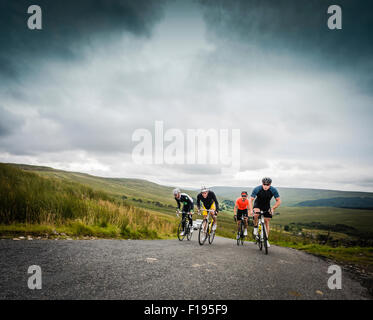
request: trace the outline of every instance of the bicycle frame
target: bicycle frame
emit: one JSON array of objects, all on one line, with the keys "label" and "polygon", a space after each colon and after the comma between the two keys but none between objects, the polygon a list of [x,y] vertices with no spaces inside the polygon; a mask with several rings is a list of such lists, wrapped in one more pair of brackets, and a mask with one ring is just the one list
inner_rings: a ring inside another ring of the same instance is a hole
[{"label": "bicycle frame", "polygon": [[264,212],[262,211],[258,212],[260,213],[255,212],[257,213],[255,214],[259,214],[258,221],[258,227],[257,225],[258,230],[257,241],[258,241],[259,249],[262,250],[263,243],[265,248],[265,253],[268,254],[268,246],[267,248],[268,235],[265,224],[264,216]]},{"label": "bicycle frame", "polygon": [[[204,217],[203,221],[200,227],[199,236],[199,241],[200,245],[203,245],[207,238],[209,238],[209,243],[211,244],[215,236],[215,230],[212,234],[212,228],[214,220],[211,215],[212,212],[215,212],[215,210],[211,209],[209,209],[205,211],[207,211],[207,215],[205,216]],[[204,239],[201,239],[201,232],[205,233]]]},{"label": "bicycle frame", "polygon": [[[182,214],[182,218],[179,224],[178,230],[178,234],[177,234],[180,241],[182,241],[183,240],[185,236],[187,236],[187,240],[191,240],[192,235],[191,228],[193,228],[193,226],[190,226],[189,221],[189,216],[193,217],[191,216],[193,215],[187,212],[184,212],[185,214],[184,216],[182,211],[178,210],[177,211],[177,216],[179,217],[181,213]],[[180,236],[180,233],[181,229],[183,230],[184,234],[183,236]]]}]

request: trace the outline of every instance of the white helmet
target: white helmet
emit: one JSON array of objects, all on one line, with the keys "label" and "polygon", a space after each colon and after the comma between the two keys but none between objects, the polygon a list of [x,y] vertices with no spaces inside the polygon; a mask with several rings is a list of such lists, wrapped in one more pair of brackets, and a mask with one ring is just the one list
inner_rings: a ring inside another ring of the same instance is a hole
[{"label": "white helmet", "polygon": [[175,188],[173,191],[173,195],[176,195],[182,192],[180,190],[179,188]]},{"label": "white helmet", "polygon": [[202,186],[201,188],[201,192],[208,192],[209,190],[206,186]]}]

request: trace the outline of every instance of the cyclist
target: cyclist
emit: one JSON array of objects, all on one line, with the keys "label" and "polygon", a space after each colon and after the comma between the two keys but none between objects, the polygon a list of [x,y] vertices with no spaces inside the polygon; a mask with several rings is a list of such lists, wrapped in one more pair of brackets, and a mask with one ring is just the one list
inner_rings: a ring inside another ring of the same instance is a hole
[{"label": "cyclist", "polygon": [[197,204],[198,212],[200,212],[201,210],[201,203],[202,201],[202,214],[206,217],[208,213],[207,210],[215,210],[212,214],[213,221],[214,223],[212,228],[215,232],[217,225],[217,216],[219,209],[219,204],[217,199],[215,193],[204,186],[201,187],[201,192],[198,194],[197,199]]},{"label": "cyclist", "polygon": [[[255,187],[252,192],[251,196],[249,200],[249,206],[250,212],[252,212],[254,216],[254,228],[253,232],[255,237],[258,233],[258,219],[259,215],[258,212],[263,211],[264,213],[264,219],[267,232],[267,238],[269,235],[269,222],[273,215],[275,209],[280,206],[281,202],[280,196],[276,188],[272,187],[272,179],[268,177],[264,177],[262,180],[262,185]],[[275,205],[271,209],[270,202],[273,196],[276,201]],[[254,207],[253,211],[253,201],[255,198]],[[268,240],[267,242],[267,246],[270,247]]]},{"label": "cyclist", "polygon": [[237,198],[234,209],[234,218],[237,223],[238,232],[237,235],[237,239],[241,238],[240,237],[240,229],[242,221],[243,220],[245,225],[244,236],[247,236],[248,218],[249,201],[247,200],[248,195],[247,191],[242,191],[241,193],[241,197]]},{"label": "cyclist", "polygon": [[[179,211],[181,207],[181,204],[183,204],[182,213],[182,218],[183,220],[187,214],[189,222],[190,227],[190,231],[192,234],[193,230],[193,222],[192,217],[194,206],[193,200],[190,196],[185,193],[181,193],[180,189],[178,188],[177,188],[173,190],[173,194],[177,203]],[[184,226],[183,224],[183,230],[180,234],[182,237],[184,234],[185,224]]]}]

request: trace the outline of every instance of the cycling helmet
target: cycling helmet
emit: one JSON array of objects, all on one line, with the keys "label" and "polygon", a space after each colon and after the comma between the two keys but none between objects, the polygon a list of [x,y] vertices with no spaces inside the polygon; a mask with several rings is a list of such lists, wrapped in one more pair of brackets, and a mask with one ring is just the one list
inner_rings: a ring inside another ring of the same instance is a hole
[{"label": "cycling helmet", "polygon": [[264,177],[262,180],[263,185],[264,184],[268,184],[269,186],[272,182],[272,179],[268,177]]},{"label": "cycling helmet", "polygon": [[207,187],[203,186],[201,188],[201,192],[208,192],[209,190]]},{"label": "cycling helmet", "polygon": [[242,195],[246,195],[247,197],[248,193],[247,191],[242,191],[241,193],[241,197]]},{"label": "cycling helmet", "polygon": [[173,194],[176,195],[182,192],[180,190],[179,188],[175,188],[173,191]]}]

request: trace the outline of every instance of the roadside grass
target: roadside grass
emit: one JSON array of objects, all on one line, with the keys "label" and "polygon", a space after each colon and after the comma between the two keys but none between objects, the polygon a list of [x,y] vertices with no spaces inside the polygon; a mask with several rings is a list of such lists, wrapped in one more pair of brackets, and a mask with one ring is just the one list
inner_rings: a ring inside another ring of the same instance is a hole
[{"label": "roadside grass", "polygon": [[96,191],[85,185],[69,181],[65,181],[47,177],[42,177],[34,173],[24,171],[9,165],[0,164],[0,235],[8,235],[13,232],[18,234],[22,232],[41,233],[47,233],[54,230],[59,230],[63,233],[76,236],[88,236],[118,238],[145,239],[158,239],[169,237],[175,233],[177,225],[177,219],[165,214],[125,204],[102,191]]}]

